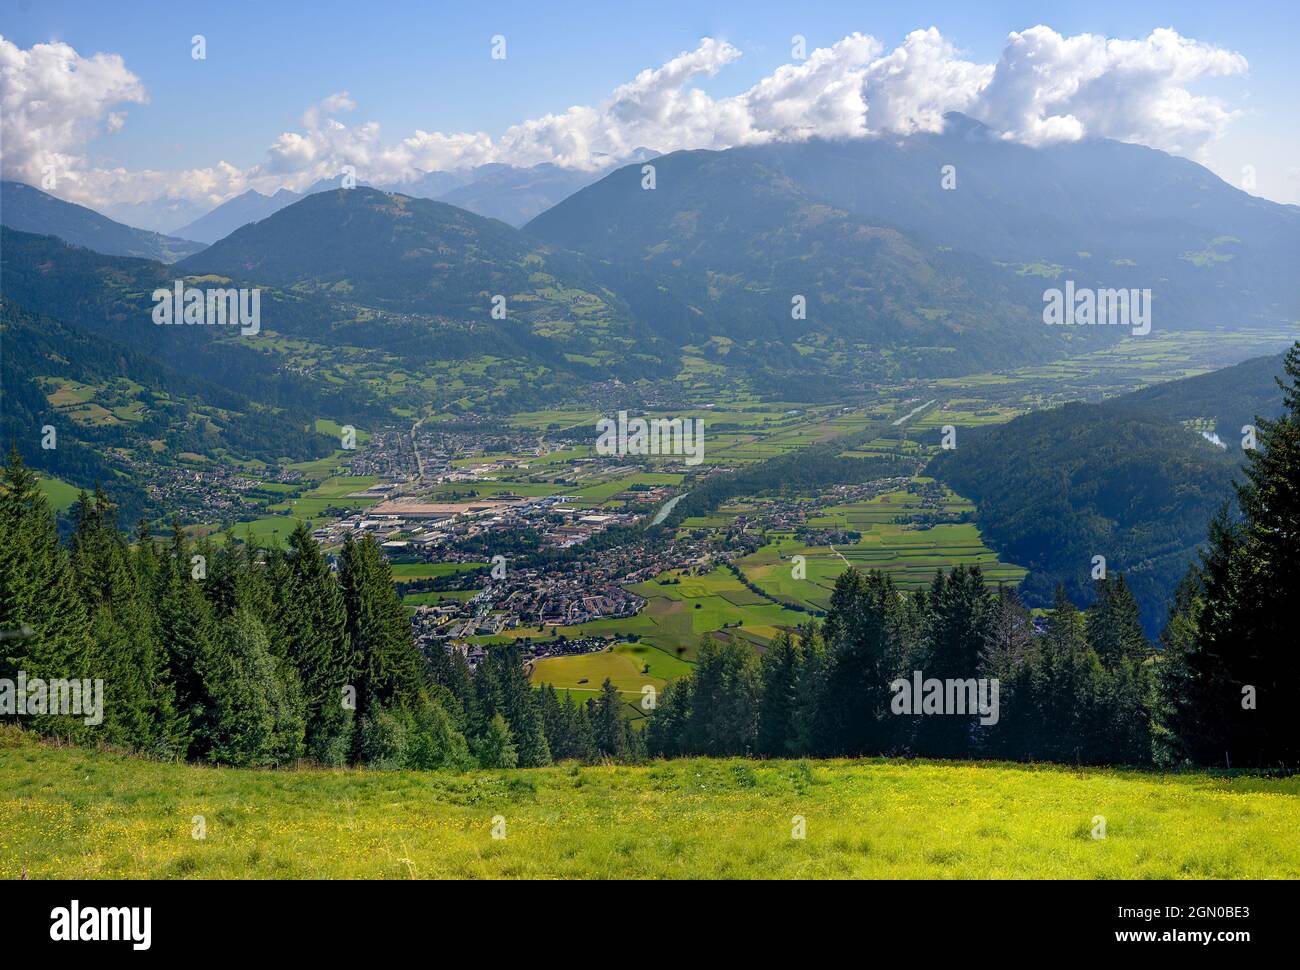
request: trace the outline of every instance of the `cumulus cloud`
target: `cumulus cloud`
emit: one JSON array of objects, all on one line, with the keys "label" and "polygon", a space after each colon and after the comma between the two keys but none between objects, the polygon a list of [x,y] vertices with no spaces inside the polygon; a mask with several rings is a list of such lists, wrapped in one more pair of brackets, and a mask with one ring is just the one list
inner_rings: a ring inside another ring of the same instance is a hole
[{"label": "cumulus cloud", "polygon": [[47,165],[57,170],[71,168],[91,138],[119,130],[125,121],[124,113],[109,109],[127,103],[146,103],[146,89],[118,55],[98,53],[85,58],[65,43],[37,44],[25,51],[0,35],[0,118],[4,171],[10,176],[39,185]]},{"label": "cumulus cloud", "polygon": [[988,85],[982,90],[974,114],[1006,137],[1033,144],[1098,136],[1136,142],[1194,156],[1221,133],[1234,115],[1215,98],[1193,95],[1184,85],[1200,78],[1244,73],[1248,65],[1243,55],[1185,38],[1170,29],[1157,29],[1145,40],[1115,40],[1089,34],[1066,38],[1044,25],[1010,34]]},{"label": "cumulus cloud", "polygon": [[448,171],[495,161],[527,166],[543,162],[590,170],[609,165],[642,146],[665,152],[686,148],[717,148],[814,137],[851,138],[939,131],[946,112],[963,111],[987,124],[1002,137],[1035,145],[1098,136],[1137,142],[1194,157],[1222,133],[1237,114],[1217,99],[1192,93],[1187,86],[1203,78],[1244,73],[1248,65],[1242,55],[1159,28],[1143,40],[1112,39],[1089,34],[1066,37],[1042,25],[1010,34],[996,64],[971,62],[935,28],[913,31],[891,51],[869,34],[853,33],[795,63],[784,64],[746,90],[718,99],[697,88],[696,81],[716,75],[743,55],[727,41],[708,38],[657,67],[645,69],[595,105],[579,105],[513,125],[495,139],[485,132],[424,132],[386,140],[374,121],[348,125],[338,117],[358,107],[348,91],[335,92],[304,112],[300,130],[283,132],[271,141],[263,161],[244,170],[221,161],[209,168],[172,172],[131,172],[93,168],[85,154],[88,142],[123,125],[119,105],[146,101],[142,84],[114,54],[83,58],[65,44],[37,45],[25,52],[0,37],[0,65],[5,113],[3,168],[10,176],[36,182],[43,163],[63,167],[78,201],[125,203],[165,197],[215,203],[250,188],[271,192],[282,185],[299,190],[351,164],[360,177],[376,184],[403,182],[429,171]]}]

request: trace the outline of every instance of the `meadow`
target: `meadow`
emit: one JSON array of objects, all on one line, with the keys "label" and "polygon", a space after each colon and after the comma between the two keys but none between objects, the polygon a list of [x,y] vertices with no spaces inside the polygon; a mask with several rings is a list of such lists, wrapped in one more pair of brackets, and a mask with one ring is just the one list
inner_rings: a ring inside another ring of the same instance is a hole
[{"label": "meadow", "polygon": [[384,772],[361,769],[253,771],[153,762],[113,753],[50,746],[9,726],[0,730],[0,878],[314,878],[1121,878],[1300,878],[1300,781],[1211,773],[1174,774],[1034,765],[885,760],[767,761],[693,759],[636,766],[563,765],[540,769],[450,773]]}]

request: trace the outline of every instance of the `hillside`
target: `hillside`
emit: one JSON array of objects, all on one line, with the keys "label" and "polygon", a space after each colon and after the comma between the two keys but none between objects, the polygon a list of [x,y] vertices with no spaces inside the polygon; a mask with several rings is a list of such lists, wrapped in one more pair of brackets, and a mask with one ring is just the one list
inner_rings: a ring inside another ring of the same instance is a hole
[{"label": "hillside", "polygon": [[[990,545],[1001,555],[1030,568],[1022,589],[1032,605],[1049,606],[1055,585],[1062,581],[1075,602],[1090,602],[1092,556],[1105,555],[1109,571],[1122,571],[1139,602],[1145,629],[1154,637],[1163,625],[1167,603],[1206,537],[1208,520],[1233,496],[1232,483],[1241,466],[1239,425],[1259,414],[1273,417],[1281,410],[1282,394],[1272,378],[1282,373],[1281,357],[1264,357],[1201,376],[1158,385],[1097,404],[1072,403],[1053,410],[1030,413],[1001,425],[967,431],[960,448],[940,454],[928,471],[977,503],[977,520]],[[1184,421],[1219,429],[1228,447],[1217,447]]]},{"label": "hillside", "polygon": [[[142,761],[111,753],[43,746],[8,728],[0,729],[0,830],[6,834],[0,878],[121,878],[897,878],[1300,878],[1300,846],[1289,836],[1300,822],[1300,780],[1194,773],[1171,775],[1101,769],[914,761],[765,761],[690,759],[635,767],[565,766],[465,774],[352,770],[246,771]],[[1108,820],[1107,839],[1091,838],[1095,814]],[[806,838],[791,839],[795,815],[806,820]],[[192,838],[196,815],[204,821],[205,838]],[[504,823],[504,839],[490,834],[497,815]]]},{"label": "hillside", "polygon": [[21,182],[3,181],[0,185],[0,222],[13,229],[41,235],[53,235],[69,243],[109,255],[142,257],[170,263],[197,252],[203,248],[202,244],[124,225],[85,207],[66,202]]},{"label": "hillside", "polygon": [[[158,453],[173,458],[180,454],[274,461],[317,459],[332,452],[333,440],[305,430],[311,413],[269,409],[236,392],[159,362],[154,356],[127,347],[75,325],[25,311],[7,301],[0,305],[0,337],[5,351],[0,361],[0,441],[15,442],[28,465],[88,490],[101,483],[120,507],[123,522],[132,522],[151,507],[143,482],[129,463],[142,456]],[[58,436],[56,449],[41,448],[38,429],[53,425]]]},{"label": "hillside", "polygon": [[[726,339],[725,363],[750,355],[769,366],[859,377],[864,374],[968,372],[1061,354],[1068,340],[1103,342],[1113,334],[1046,328],[1041,321],[1041,286],[983,259],[919,241],[892,227],[871,223],[805,190],[780,171],[733,150],[677,152],[654,160],[656,188],[644,190],[640,165],[622,168],[530,221],[525,231],[556,246],[582,251],[653,274],[664,289],[688,303],[698,314],[694,336],[702,343],[717,335]],[[806,320],[792,318],[792,298],[806,297]]]}]

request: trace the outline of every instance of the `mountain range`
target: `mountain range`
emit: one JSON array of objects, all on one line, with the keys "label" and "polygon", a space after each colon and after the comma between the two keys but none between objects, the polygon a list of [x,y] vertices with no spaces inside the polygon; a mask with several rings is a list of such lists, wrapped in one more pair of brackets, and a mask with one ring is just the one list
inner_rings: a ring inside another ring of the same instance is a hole
[{"label": "mountain range", "polygon": [[204,246],[188,239],[172,237],[122,224],[86,207],[66,202],[24,183],[6,180],[0,183],[0,223],[14,229],[44,235],[53,235],[73,244],[111,255],[136,256],[170,263],[200,250]]},{"label": "mountain range", "polygon": [[[517,227],[601,176],[606,170],[571,169],[547,163],[526,168],[500,163],[491,163],[466,169],[443,172],[428,172],[404,181],[374,186],[396,193],[446,202],[479,215],[499,219]],[[175,229],[172,235],[185,239],[211,244],[243,226],[262,219],[311,194],[341,188],[340,179],[321,179],[302,193],[283,188],[269,196],[252,189],[219,205],[204,215]],[[655,157],[656,153],[647,149],[636,149],[625,161],[632,163]],[[357,185],[371,185],[363,179]]]},{"label": "mountain range", "polygon": [[[195,432],[205,405],[236,416],[251,431],[240,445],[227,417],[205,415],[220,440],[209,451],[275,457],[274,435],[322,416],[371,427],[422,411],[498,413],[588,398],[607,387],[669,399],[730,385],[765,400],[846,400],[882,382],[1000,370],[1112,343],[1125,332],[1115,327],[1047,327],[1042,320],[1043,291],[1070,278],[1079,286],[1151,288],[1155,333],[1201,326],[1286,328],[1300,318],[1294,262],[1300,253],[1300,209],[1249,197],[1189,161],[1137,146],[1099,140],[1037,149],[1005,143],[971,120],[952,115],[942,134],[839,142],[819,141],[652,155],[586,183],[554,167],[486,166],[472,173],[431,173],[420,188],[460,199],[463,206],[360,185],[347,190],[323,181],[306,194],[244,195],[193,224],[210,246],[136,230],[18,183],[6,183],[0,205],[4,304],[200,382],[203,390],[182,391],[145,372],[121,374],[126,380],[190,402],[168,433]],[[246,339],[224,328],[154,327],[150,294],[181,279],[262,288],[262,333]],[[89,382],[29,355],[18,358],[11,380]],[[519,227],[462,207],[493,208],[513,218],[565,196]],[[1199,403],[1192,415],[1161,414],[1166,427],[1207,414]],[[1232,387],[1214,391],[1221,404],[1237,399]],[[1237,412],[1217,411],[1229,435]]]}]

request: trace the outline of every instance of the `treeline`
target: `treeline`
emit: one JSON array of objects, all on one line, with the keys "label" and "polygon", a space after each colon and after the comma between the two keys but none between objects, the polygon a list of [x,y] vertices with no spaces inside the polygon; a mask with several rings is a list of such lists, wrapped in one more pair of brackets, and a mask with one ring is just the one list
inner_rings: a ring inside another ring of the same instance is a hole
[{"label": "treeline", "polygon": [[[1036,634],[1030,613],[1012,589],[989,590],[978,567],[957,566],[950,574],[937,573],[929,589],[903,596],[886,573],[848,570],[838,578],[824,624],[809,623],[795,636],[781,634],[759,658],[745,644],[704,640],[693,673],[666,686],[645,734],[648,753],[655,756],[711,755],[718,756],[815,757],[885,755],[1139,764],[1152,761],[1153,652],[1138,623],[1136,605],[1122,577],[1100,582],[1096,604],[1082,614],[1061,595],[1046,619],[1046,635]],[[982,716],[974,702],[964,712],[923,712],[910,701],[915,670],[927,681],[997,680],[998,692],[979,695],[991,703]],[[890,685],[904,680],[908,704],[900,714],[902,692]]]},{"label": "treeline", "polygon": [[55,520],[32,472],[14,449],[0,478],[0,677],[8,683],[80,679],[103,681],[102,723],[87,724],[82,712],[46,710],[7,713],[38,732],[80,743],[102,743],[160,757],[248,767],[275,767],[306,760],[323,765],[365,764],[378,767],[441,768],[539,766],[558,758],[639,757],[640,740],[621,715],[623,703],[611,684],[585,704],[532,688],[517,646],[496,650],[472,672],[462,653],[422,655],[394,586],[390,565],[372,538],[345,542],[332,570],[305,526],[295,529],[283,551],[227,541],[190,543],[178,526],[168,542],[156,542],[143,524],[132,542],[116,527],[115,510],[103,491],[81,496],[73,511],[74,528],[67,548],[59,540]]}]

